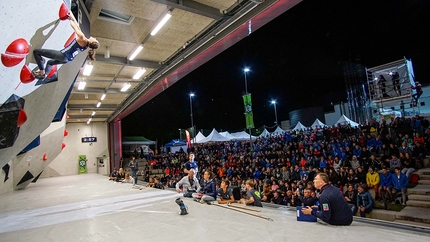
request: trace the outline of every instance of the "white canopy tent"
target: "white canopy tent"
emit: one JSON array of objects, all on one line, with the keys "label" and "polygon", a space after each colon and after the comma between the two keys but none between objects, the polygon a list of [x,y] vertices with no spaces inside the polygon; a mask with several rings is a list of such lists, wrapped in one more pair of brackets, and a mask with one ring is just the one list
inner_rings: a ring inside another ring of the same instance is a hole
[{"label": "white canopy tent", "polygon": [[342,115],[339,119],[334,125],[337,126],[339,124],[343,125],[348,124],[350,124],[352,128],[353,127],[357,127],[359,124],[351,120],[347,117],[344,115]]},{"label": "white canopy tent", "polygon": [[231,140],[236,139],[236,137],[232,135],[227,131],[223,132],[220,132],[219,134]]},{"label": "white canopy tent", "polygon": [[311,126],[313,128],[317,128],[315,127],[319,126],[319,128],[324,128],[322,127],[327,126],[317,118]]},{"label": "white canopy tent", "polygon": [[[248,140],[250,139],[250,135],[246,132],[245,131],[241,131],[241,132],[232,133],[230,134],[236,138],[233,139],[240,140]],[[257,139],[257,137],[255,136],[251,136],[252,141],[253,140]]]},{"label": "white canopy tent", "polygon": [[278,125],[277,127],[271,134],[272,136],[276,136],[280,135],[286,131],[282,130]]},{"label": "white canopy tent", "polygon": [[299,121],[295,127],[294,129],[293,127],[293,131],[298,130],[305,130],[308,128],[305,126]]},{"label": "white canopy tent", "polygon": [[263,137],[264,138],[270,135],[270,133],[266,130],[268,129],[264,129],[264,130],[259,136],[259,137]]},{"label": "white canopy tent", "polygon": [[218,133],[215,128],[214,128],[210,134],[205,138],[197,142],[196,140],[196,144],[197,143],[216,142],[221,141],[229,141],[230,139],[223,136]]},{"label": "white canopy tent", "polygon": [[191,141],[193,144],[195,140],[195,143],[199,143],[199,141],[206,138],[203,134],[199,131],[197,135],[196,135],[194,139],[191,139]]}]

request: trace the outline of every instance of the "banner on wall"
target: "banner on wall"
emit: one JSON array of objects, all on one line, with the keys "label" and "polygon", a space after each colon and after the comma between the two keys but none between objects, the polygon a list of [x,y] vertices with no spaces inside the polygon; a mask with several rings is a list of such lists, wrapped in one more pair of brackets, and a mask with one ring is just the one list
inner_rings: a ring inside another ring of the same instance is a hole
[{"label": "banner on wall", "polygon": [[78,175],[79,174],[83,174],[87,173],[86,156],[87,155],[79,155],[78,161],[79,165]]}]

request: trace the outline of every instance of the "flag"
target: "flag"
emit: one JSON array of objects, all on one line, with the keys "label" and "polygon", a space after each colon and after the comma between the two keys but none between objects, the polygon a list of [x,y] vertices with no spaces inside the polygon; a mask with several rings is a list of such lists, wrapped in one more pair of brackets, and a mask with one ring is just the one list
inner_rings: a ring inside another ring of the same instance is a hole
[{"label": "flag", "polygon": [[185,130],[187,143],[187,148],[191,148],[192,146],[191,145],[191,141],[190,134],[188,130]]},{"label": "flag", "polygon": [[247,129],[251,129],[254,128],[253,115],[252,108],[251,95],[250,93],[245,95],[244,94],[243,98],[245,110],[246,126]]}]

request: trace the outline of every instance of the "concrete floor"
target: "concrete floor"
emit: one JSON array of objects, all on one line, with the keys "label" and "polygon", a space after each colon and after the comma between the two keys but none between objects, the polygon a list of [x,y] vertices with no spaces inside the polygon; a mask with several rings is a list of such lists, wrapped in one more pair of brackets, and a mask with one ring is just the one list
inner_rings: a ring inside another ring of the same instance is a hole
[{"label": "concrete floor", "polygon": [[0,195],[0,241],[163,241],[195,241],[199,240],[222,241],[375,241],[428,241],[428,234],[421,233],[354,221],[352,225],[347,227],[338,227],[318,223],[296,222],[296,212],[286,209],[262,208],[259,214],[274,219],[271,221],[212,205],[201,204],[186,198],[182,199],[189,209],[189,215],[178,216],[179,208],[174,200],[181,195],[174,192],[152,189],[133,189],[131,184],[121,184],[109,181],[106,176],[95,174],[81,175],[41,179],[24,190],[12,192]]}]

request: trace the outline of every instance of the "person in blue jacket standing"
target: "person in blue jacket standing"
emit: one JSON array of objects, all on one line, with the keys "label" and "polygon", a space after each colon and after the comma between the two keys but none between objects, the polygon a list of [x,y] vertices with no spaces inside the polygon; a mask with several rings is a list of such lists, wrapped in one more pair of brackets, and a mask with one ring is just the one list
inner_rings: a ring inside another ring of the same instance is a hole
[{"label": "person in blue jacket standing", "polygon": [[407,188],[409,182],[408,179],[404,173],[401,173],[401,168],[396,166],[394,170],[395,172],[392,176],[393,189],[392,192],[395,195],[399,191],[401,191],[402,195],[402,205],[405,206],[406,206],[406,202]]}]

